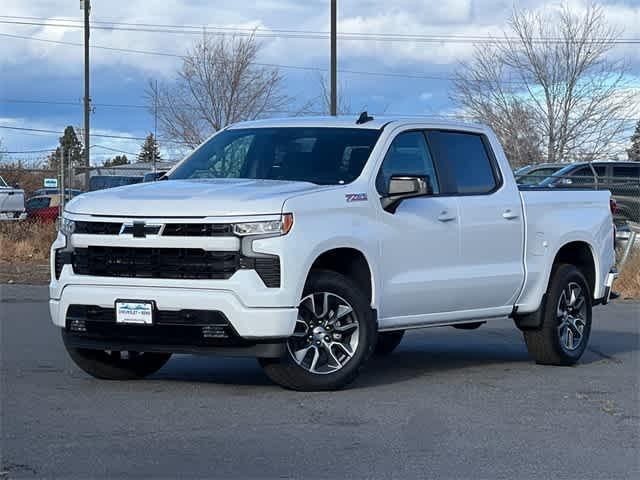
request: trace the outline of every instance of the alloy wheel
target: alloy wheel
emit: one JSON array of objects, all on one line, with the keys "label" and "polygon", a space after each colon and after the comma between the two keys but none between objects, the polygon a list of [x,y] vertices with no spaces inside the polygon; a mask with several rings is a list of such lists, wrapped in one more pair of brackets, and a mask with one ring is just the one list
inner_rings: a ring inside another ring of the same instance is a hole
[{"label": "alloy wheel", "polygon": [[295,330],[287,345],[289,353],[294,361],[301,367],[314,374],[331,374],[343,368],[353,357],[357,349],[359,340],[359,321],[351,305],[343,298],[330,292],[317,292],[305,296],[300,303],[298,313]]},{"label": "alloy wheel", "polygon": [[569,351],[573,351],[580,347],[584,337],[586,322],[587,309],[585,293],[581,287],[575,282],[570,282],[562,292],[558,301],[556,314],[559,322],[558,327],[558,333],[563,348]]}]

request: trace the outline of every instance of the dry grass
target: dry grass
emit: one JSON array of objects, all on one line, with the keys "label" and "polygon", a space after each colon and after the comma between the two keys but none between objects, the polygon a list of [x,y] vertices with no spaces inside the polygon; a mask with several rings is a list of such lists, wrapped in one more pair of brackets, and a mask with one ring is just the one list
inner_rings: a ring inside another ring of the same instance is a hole
[{"label": "dry grass", "polygon": [[5,262],[13,264],[22,263],[44,264],[48,262],[49,254],[49,249],[56,236],[56,230],[55,223],[44,223],[28,221],[22,222],[4,222],[0,223],[0,262]]},{"label": "dry grass", "polygon": [[620,275],[614,287],[615,290],[621,293],[623,298],[640,298],[640,252],[636,251],[630,256],[625,264],[620,267]]},{"label": "dry grass", "polygon": [[[0,222],[0,263],[10,264],[15,267],[24,269],[28,265],[47,265],[49,257],[49,249],[56,236],[56,228],[54,223],[45,223],[27,221],[23,222]],[[640,253],[637,249],[620,269],[620,276],[615,285],[615,290],[620,292],[624,298],[640,298]]]}]

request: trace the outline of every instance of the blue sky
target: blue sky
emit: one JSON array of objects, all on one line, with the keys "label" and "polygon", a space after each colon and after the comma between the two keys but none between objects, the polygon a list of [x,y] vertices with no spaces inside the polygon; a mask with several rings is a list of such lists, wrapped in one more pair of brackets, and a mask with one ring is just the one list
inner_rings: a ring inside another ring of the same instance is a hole
[{"label": "blue sky", "polygon": [[[437,80],[344,74],[339,78],[342,91],[354,111],[365,108],[372,112],[385,111],[389,114],[447,114],[456,110],[448,98],[450,83],[447,79],[460,61],[469,59],[474,45],[456,43],[372,42],[345,40],[339,43],[339,69],[445,77]],[[0,125],[61,131],[67,124],[82,126],[82,47],[0,36]],[[327,31],[329,26],[329,0],[257,0],[252,2],[201,0],[166,1],[120,0],[93,0],[92,19],[98,21],[184,25],[220,27]],[[445,2],[429,2],[418,0],[339,0],[339,31],[349,32],[421,34],[499,35],[507,26],[506,22],[514,2],[498,0],[452,0]],[[106,104],[144,105],[143,93],[149,78],[170,83],[180,62],[178,58],[98,50],[92,50],[92,95],[95,111],[92,115],[92,132],[107,135],[142,137],[153,130],[153,118],[144,108],[100,106]],[[266,63],[328,68],[329,42],[323,39],[264,38],[260,61]],[[104,30],[93,30],[92,43],[96,45],[182,54],[198,35]],[[29,1],[0,0],[1,15],[58,19],[82,19],[78,1],[33,0]],[[601,2],[609,24],[623,31],[624,38],[640,38],[640,0]],[[82,30],[78,28],[7,24],[2,21],[26,21],[0,17],[0,33],[75,43],[82,43]],[[53,148],[57,143],[57,135],[0,129],[4,149],[11,152]],[[284,69],[286,92],[301,104],[319,95],[317,73],[302,70]],[[106,148],[128,153],[138,152],[141,141],[95,137],[91,144],[102,145],[92,149],[92,161],[98,163],[116,154]],[[640,50],[637,45],[620,45],[610,55],[627,61],[640,86]],[[560,2],[525,0],[515,4],[528,9],[557,8]],[[72,105],[11,103],[7,100],[68,102]],[[573,0],[567,4],[578,13],[586,8],[587,1]],[[165,157],[176,158],[180,154],[164,144]],[[12,157],[33,160],[45,154],[32,153]]]}]

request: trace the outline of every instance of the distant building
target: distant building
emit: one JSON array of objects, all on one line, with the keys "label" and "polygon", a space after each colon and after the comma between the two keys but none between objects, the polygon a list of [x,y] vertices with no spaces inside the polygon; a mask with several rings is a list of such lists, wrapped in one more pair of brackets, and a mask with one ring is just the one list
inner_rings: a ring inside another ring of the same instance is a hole
[{"label": "distant building", "polygon": [[[135,163],[106,167],[92,167],[90,174],[90,176],[142,176],[146,173],[153,172],[153,163],[149,162],[149,163],[139,162]],[[156,161],[156,171],[166,171],[173,167],[178,162],[174,161]]]}]

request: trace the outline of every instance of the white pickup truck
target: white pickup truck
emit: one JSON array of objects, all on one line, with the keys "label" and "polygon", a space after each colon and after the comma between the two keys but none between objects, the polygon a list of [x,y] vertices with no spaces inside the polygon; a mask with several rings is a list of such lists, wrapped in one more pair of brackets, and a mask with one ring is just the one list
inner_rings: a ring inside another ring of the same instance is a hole
[{"label": "white pickup truck", "polygon": [[364,114],[359,118],[314,118],[260,121],[236,124],[216,133],[159,181],[84,194],[68,202],[51,257],[50,312],[72,359],[87,373],[102,379],[137,379],[158,371],[173,353],[207,353],[257,357],[269,377],[284,387],[301,390],[338,389],[352,381],[373,353],[389,353],[398,345],[406,329],[440,326],[472,329],[491,319],[511,317],[522,331],[530,354],[540,364],[568,365],[577,361],[586,348],[591,329],[593,305],[607,303],[616,274],[614,268],[614,231],[608,191],[519,190],[495,133],[486,127],[419,119],[374,119]]},{"label": "white pickup truck", "polygon": [[4,179],[0,176],[0,221],[13,220],[21,220],[25,219],[27,215],[25,210],[24,191],[21,189],[9,187]]}]

